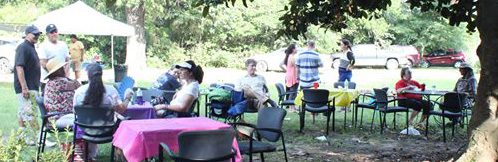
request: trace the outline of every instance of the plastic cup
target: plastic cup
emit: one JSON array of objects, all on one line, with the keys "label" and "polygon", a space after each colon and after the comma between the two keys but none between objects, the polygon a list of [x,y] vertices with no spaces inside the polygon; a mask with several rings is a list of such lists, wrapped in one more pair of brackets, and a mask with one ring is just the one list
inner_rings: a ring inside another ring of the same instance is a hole
[{"label": "plastic cup", "polygon": [[318,82],[314,82],[316,83],[313,83],[313,88],[316,89],[319,87],[319,83]]},{"label": "plastic cup", "polygon": [[421,90],[424,91],[425,91],[426,85],[424,84],[421,85]]}]

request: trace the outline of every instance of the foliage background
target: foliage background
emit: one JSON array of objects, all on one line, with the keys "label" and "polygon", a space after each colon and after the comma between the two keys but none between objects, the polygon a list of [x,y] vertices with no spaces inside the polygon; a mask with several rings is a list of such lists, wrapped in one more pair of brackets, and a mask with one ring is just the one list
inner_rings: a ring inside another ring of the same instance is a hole
[{"label": "foliage background", "polygon": [[[421,53],[437,49],[443,49],[452,48],[465,51],[468,55],[476,52],[467,50],[476,45],[477,34],[472,35],[466,32],[464,26],[458,27],[449,26],[447,20],[435,12],[421,12],[417,10],[410,10],[407,4],[403,3],[399,0],[393,0],[391,6],[385,11],[381,11],[379,19],[349,19],[347,23],[348,27],[340,32],[327,31],[316,26],[311,26],[305,38],[295,40],[285,37],[277,37],[277,31],[283,27],[278,19],[284,14],[283,9],[289,0],[255,1],[248,4],[248,8],[237,4],[228,8],[223,5],[211,7],[207,16],[203,16],[202,9],[193,5],[198,0],[145,0],[145,12],[146,46],[147,64],[151,67],[168,67],[172,64],[187,59],[192,59],[204,66],[219,67],[242,67],[244,59],[252,55],[266,53],[284,47],[293,42],[303,46],[306,39],[313,39],[317,41],[319,53],[335,53],[338,49],[336,42],[341,38],[349,38],[353,44],[370,43],[386,46],[392,44],[413,45],[417,47]],[[37,16],[72,3],[75,0],[43,0],[39,1],[31,0],[24,1],[8,0],[0,0],[3,5],[0,9],[0,22],[26,25],[35,20]],[[119,21],[126,22],[125,5],[133,4],[134,0],[110,0],[106,1],[88,0],[82,0],[86,3],[101,12]],[[99,53],[106,63],[110,64],[110,37],[100,36],[82,36],[80,38],[87,48],[87,58]],[[126,37],[115,37],[115,63],[124,63],[126,52]],[[69,43],[69,38],[63,37]],[[235,3],[243,3],[239,1]]]}]

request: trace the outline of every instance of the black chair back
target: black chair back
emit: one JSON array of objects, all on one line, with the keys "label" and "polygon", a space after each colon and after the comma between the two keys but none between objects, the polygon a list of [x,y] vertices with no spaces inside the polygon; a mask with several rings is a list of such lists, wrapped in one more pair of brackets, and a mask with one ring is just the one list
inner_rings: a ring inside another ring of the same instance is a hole
[{"label": "black chair back", "polygon": [[[111,105],[102,105],[98,107],[94,107],[90,105],[80,105],[74,107],[76,118],[76,124],[84,131],[86,135],[93,136],[102,136],[111,134],[112,135],[116,128],[111,128],[107,127],[103,128],[96,128],[92,126],[102,126],[111,125],[115,124],[115,114],[113,109]],[[85,124],[93,127],[88,127],[84,126]],[[84,125],[79,125],[83,123]]]},{"label": "black chair back", "polygon": [[[354,82],[348,82],[348,89],[356,89],[356,83]],[[344,83],[346,82],[335,82],[334,84],[334,88],[338,88],[339,86],[346,87]]]},{"label": "black chair back", "polygon": [[174,96],[176,92],[177,91],[173,91],[169,90],[167,91],[163,91],[163,94],[162,94],[167,103],[170,103]]},{"label": "black chair back", "polygon": [[235,131],[230,128],[228,129],[215,130],[199,131],[192,131],[184,132],[180,133],[178,139],[179,148],[178,157],[187,157],[190,159],[211,159],[232,154],[232,145],[235,135]]},{"label": "black chair back", "polygon": [[[281,130],[283,125],[284,117],[286,116],[286,112],[284,109],[276,107],[277,108],[271,107],[267,107],[259,110],[258,115],[257,124],[257,128],[269,128]],[[274,142],[278,141],[280,137],[280,134],[273,132],[261,130],[259,133],[261,137],[269,141]]]},{"label": "black chair back", "polygon": [[377,108],[386,108],[388,103],[388,99],[387,92],[385,89],[374,89],[375,97]]},{"label": "black chair back", "polygon": [[279,83],[276,83],[275,86],[276,86],[279,98],[279,102],[283,101],[285,96],[284,97],[285,92],[285,88],[284,88],[283,84]]},{"label": "black chair back", "polygon": [[38,106],[40,114],[40,116],[43,122],[44,115],[45,117],[47,113],[47,112],[44,105],[44,98],[42,96],[38,96],[37,98],[36,96],[36,102]]},{"label": "black chair back", "polygon": [[304,89],[303,92],[303,99],[306,103],[306,106],[313,108],[318,108],[324,106],[326,106],[328,102],[329,91],[324,89]]},{"label": "black chair back", "polygon": [[445,110],[452,112],[461,112],[465,104],[468,95],[464,93],[449,92],[444,95],[444,99],[442,109]]}]

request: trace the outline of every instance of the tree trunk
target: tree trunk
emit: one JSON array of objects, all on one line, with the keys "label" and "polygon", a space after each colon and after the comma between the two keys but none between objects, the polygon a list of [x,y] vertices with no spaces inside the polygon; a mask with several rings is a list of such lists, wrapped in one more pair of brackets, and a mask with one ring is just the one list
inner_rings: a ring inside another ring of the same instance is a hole
[{"label": "tree trunk", "polygon": [[478,90],[476,104],[472,111],[472,116],[468,129],[469,141],[467,149],[458,161],[498,161],[498,119],[497,121],[498,114],[497,110],[498,106],[498,26],[498,3],[494,0],[478,0],[477,11],[478,15],[477,20],[477,25],[480,35],[481,43],[477,50],[477,54],[481,63],[481,67],[480,80],[478,86]]},{"label": "tree trunk", "polygon": [[134,4],[126,4],[127,23],[133,26],[135,30],[135,35],[128,37],[127,42],[126,64],[128,65],[128,74],[132,76],[136,75],[141,70],[146,67],[146,45],[145,34],[144,21],[145,15],[144,0],[137,1],[133,1]]}]

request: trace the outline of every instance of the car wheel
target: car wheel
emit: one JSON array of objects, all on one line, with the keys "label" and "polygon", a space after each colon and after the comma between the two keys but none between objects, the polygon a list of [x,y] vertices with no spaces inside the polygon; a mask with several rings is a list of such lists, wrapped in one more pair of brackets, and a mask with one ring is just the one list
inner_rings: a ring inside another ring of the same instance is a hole
[{"label": "car wheel", "polygon": [[453,66],[455,68],[459,68],[461,66],[462,62],[463,61],[456,61]]},{"label": "car wheel", "polygon": [[268,63],[267,65],[266,61],[258,61],[256,66],[256,70],[260,72],[266,72],[268,69]]},{"label": "car wheel", "polygon": [[334,59],[332,63],[332,66],[330,66],[334,69],[340,68],[339,67],[340,63],[340,59]]},{"label": "car wheel", "polygon": [[399,65],[398,61],[395,59],[391,59],[387,60],[386,64],[386,68],[389,70],[393,70],[398,69]]},{"label": "car wheel", "polygon": [[3,73],[4,74],[12,72],[12,69],[10,68],[10,64],[8,59],[4,58],[0,58],[0,73]]},{"label": "car wheel", "polygon": [[425,68],[426,68],[430,67],[430,63],[427,61],[421,61],[420,66],[420,67]]}]

